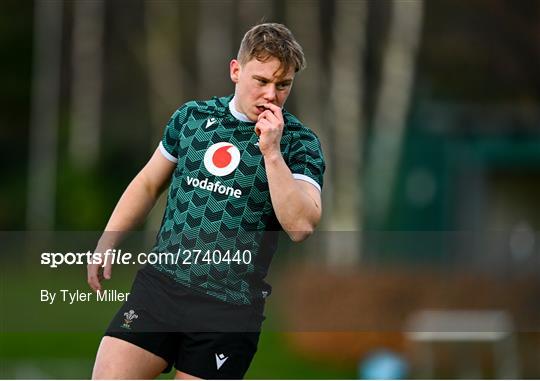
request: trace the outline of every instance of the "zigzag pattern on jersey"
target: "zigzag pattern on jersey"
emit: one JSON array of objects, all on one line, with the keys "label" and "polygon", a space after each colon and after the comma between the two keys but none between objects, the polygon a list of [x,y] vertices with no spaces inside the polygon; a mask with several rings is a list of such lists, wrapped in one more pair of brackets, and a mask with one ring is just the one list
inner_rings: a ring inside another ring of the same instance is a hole
[{"label": "zigzag pattern on jersey", "polygon": [[304,131],[300,131],[295,134],[289,156],[288,164],[292,173],[303,174],[317,181],[317,182],[322,188],[323,184],[323,176],[325,169],[325,165],[319,140],[313,132],[307,133]]},{"label": "zigzag pattern on jersey", "polygon": [[[162,263],[154,266],[159,270],[171,275],[177,282],[225,301],[237,304],[249,304],[258,291],[249,283],[254,279],[264,277],[268,268],[257,267],[258,262],[269,263],[269,259],[256,256],[272,254],[260,247],[265,230],[277,224],[271,203],[264,163],[259,149],[255,144],[258,140],[253,130],[253,123],[238,122],[227,110],[231,96],[204,102],[189,102],[174,113],[169,122],[162,142],[166,150],[179,160],[173,174],[161,228],[153,252],[180,253],[178,264]],[[290,114],[283,112],[288,126],[281,143],[283,154],[299,171],[322,183],[322,174],[318,161],[322,160],[317,139],[311,131],[306,128]],[[224,141],[229,142],[237,147],[241,154],[241,160],[235,171],[228,175],[220,177],[211,175],[204,166],[204,155],[211,145]],[[251,263],[201,263],[201,258],[207,250],[212,253],[216,250],[223,254],[229,250],[231,258],[238,251],[250,250],[252,257]],[[205,179],[241,190],[243,196],[236,198],[188,185],[186,176],[201,180]],[[305,139],[308,143],[307,148],[293,142],[295,138]],[[211,117],[216,118],[216,123],[206,129],[206,120]],[[313,169],[302,164],[302,160],[314,160]],[[184,264],[188,254],[185,250],[191,251],[191,265]],[[194,252],[201,251],[198,263],[194,263]]]}]

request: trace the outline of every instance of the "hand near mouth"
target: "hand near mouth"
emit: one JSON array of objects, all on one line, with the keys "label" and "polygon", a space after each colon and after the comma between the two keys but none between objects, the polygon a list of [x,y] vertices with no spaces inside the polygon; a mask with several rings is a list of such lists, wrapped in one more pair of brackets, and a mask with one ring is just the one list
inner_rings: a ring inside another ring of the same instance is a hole
[{"label": "hand near mouth", "polygon": [[284,125],[283,117],[281,108],[271,103],[266,103],[264,104],[260,105],[267,109],[258,115],[258,119],[254,129],[256,134],[259,136],[259,148],[264,156],[275,154],[281,155],[280,150],[280,143]]}]

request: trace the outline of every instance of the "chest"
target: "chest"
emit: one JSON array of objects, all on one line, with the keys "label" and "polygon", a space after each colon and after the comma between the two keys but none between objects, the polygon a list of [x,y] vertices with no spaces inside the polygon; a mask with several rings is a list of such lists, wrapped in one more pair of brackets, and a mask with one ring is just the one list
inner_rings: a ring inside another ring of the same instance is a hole
[{"label": "chest", "polygon": [[[268,179],[266,173],[263,156],[259,148],[258,142],[259,138],[255,133],[253,124],[235,122],[228,119],[209,118],[201,120],[191,120],[182,126],[178,144],[178,161],[173,180],[179,185],[178,189],[187,194],[195,193],[200,196],[210,195],[218,201],[228,201],[238,206],[244,203],[261,203],[266,204],[269,200]],[[282,140],[281,146],[282,154],[286,157],[290,145],[286,136]]]}]

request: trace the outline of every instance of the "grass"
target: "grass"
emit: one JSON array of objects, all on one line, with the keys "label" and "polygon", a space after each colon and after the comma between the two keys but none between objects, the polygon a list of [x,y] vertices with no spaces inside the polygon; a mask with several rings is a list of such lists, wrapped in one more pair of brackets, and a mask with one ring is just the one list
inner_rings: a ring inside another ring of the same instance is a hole
[{"label": "grass", "polygon": [[[97,333],[7,333],[0,333],[0,379],[26,378],[33,379],[85,379],[90,377],[93,361],[101,336]],[[329,367],[304,358],[290,349],[281,334],[276,332],[266,332],[261,335],[258,352],[246,376],[247,379],[333,379],[354,378],[354,371]],[[161,375],[163,379],[172,378],[172,373],[168,375]]]}]

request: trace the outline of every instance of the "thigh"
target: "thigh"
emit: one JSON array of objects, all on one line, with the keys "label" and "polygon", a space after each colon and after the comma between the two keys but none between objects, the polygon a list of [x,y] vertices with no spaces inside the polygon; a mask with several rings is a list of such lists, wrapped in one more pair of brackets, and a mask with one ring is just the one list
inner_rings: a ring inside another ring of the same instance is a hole
[{"label": "thigh", "polygon": [[174,379],[179,380],[197,380],[201,379],[201,378],[193,376],[187,373],[180,371],[176,371]]},{"label": "thigh", "polygon": [[156,378],[168,365],[166,360],[134,344],[115,337],[104,336],[100,344],[93,370],[92,379],[149,379]]},{"label": "thigh", "polygon": [[[129,298],[120,308],[112,319],[106,331],[96,359],[96,368],[101,375],[104,369],[108,372],[114,372],[118,371],[125,375],[132,367],[136,376],[140,371],[146,375],[146,365],[144,361],[148,356],[151,373],[156,366],[162,370],[169,371],[176,357],[178,347],[176,334],[172,333],[163,317],[166,313],[167,306],[170,302],[163,295],[162,285],[142,271],[139,271],[133,284]],[[163,360],[167,366],[160,366]],[[137,356],[129,356],[132,351]]]}]

